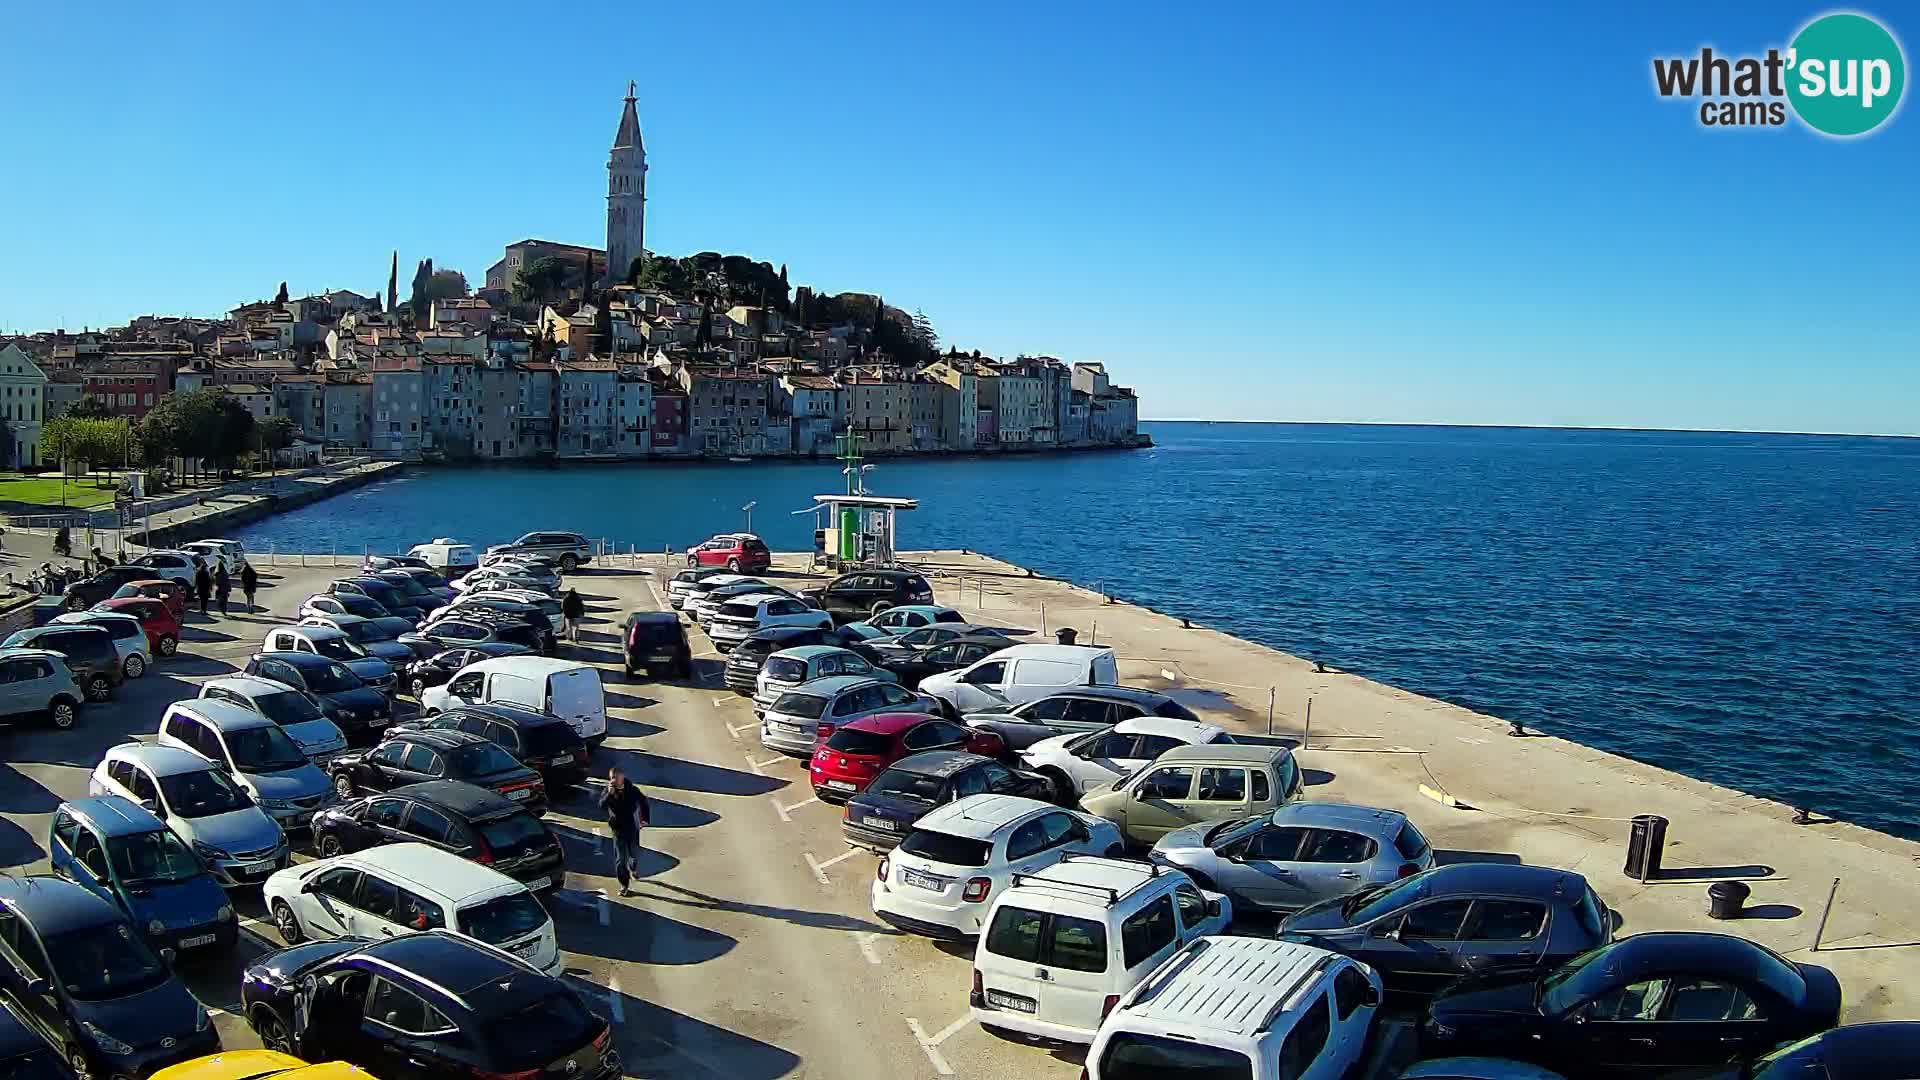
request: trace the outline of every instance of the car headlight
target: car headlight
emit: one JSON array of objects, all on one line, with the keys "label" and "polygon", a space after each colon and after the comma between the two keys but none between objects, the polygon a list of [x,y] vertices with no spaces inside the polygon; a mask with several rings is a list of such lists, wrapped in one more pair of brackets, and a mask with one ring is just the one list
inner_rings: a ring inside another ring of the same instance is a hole
[{"label": "car headlight", "polygon": [[82,1021],[82,1027],[94,1042],[99,1050],[110,1055],[127,1055],[132,1053],[133,1048],[128,1044],[114,1038],[91,1021]]},{"label": "car headlight", "polygon": [[234,908],[230,905],[223,904],[215,913],[216,921],[223,922],[232,921],[235,916]]},{"label": "car headlight", "polygon": [[218,861],[230,858],[229,854],[224,850],[197,840],[191,843],[193,851],[202,858],[211,861]]},{"label": "car headlight", "polygon": [[195,1032],[205,1032],[211,1025],[210,1015],[204,1006],[196,1004],[195,1027]]},{"label": "car headlight", "polygon": [[157,936],[164,934],[166,930],[165,925],[162,920],[157,918],[150,921],[147,925],[147,930],[150,935]]}]

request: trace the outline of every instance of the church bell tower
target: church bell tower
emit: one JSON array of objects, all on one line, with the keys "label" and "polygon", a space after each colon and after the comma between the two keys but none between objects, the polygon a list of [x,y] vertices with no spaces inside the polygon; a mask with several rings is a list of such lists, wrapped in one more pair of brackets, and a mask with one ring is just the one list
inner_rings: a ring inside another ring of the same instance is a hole
[{"label": "church bell tower", "polygon": [[610,153],[608,165],[609,181],[607,201],[607,281],[609,285],[626,282],[632,261],[644,255],[645,184],[647,167],[636,107],[635,84],[630,82],[620,122]]}]

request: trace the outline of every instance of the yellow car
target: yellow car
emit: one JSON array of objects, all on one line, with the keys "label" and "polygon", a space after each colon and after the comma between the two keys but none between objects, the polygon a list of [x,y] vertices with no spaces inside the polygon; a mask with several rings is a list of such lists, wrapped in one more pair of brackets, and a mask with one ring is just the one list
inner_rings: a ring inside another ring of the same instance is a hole
[{"label": "yellow car", "polygon": [[357,1066],[338,1061],[311,1065],[288,1054],[266,1049],[229,1050],[169,1066],[153,1073],[150,1080],[264,1080],[270,1076],[278,1080],[372,1080],[369,1074]]}]

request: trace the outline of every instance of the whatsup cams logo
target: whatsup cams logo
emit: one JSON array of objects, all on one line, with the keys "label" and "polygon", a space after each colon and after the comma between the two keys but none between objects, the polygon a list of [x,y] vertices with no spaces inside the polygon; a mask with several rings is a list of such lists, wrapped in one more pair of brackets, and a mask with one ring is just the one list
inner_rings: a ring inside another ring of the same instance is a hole
[{"label": "whatsup cams logo", "polygon": [[1780,127],[1793,115],[1814,131],[1833,137],[1855,137],[1875,130],[1893,116],[1899,106],[1905,82],[1905,57],[1899,43],[1885,27],[1869,16],[1846,12],[1821,15],[1800,30],[1785,49],[1769,48],[1763,56],[1726,57],[1704,47],[1697,56],[1655,58],[1652,62],[1654,85],[1661,98],[1698,99],[1698,122],[1705,127]]}]

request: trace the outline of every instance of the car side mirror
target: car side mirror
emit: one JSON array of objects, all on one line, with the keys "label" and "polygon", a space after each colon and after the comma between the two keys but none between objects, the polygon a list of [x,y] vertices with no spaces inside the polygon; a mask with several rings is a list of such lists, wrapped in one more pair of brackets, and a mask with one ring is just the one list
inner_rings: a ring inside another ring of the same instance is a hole
[{"label": "car side mirror", "polygon": [[1371,984],[1368,984],[1365,990],[1359,997],[1359,1004],[1366,1007],[1378,1007],[1382,1001],[1382,996],[1379,989]]},{"label": "car side mirror", "polygon": [[43,977],[34,977],[26,983],[26,993],[37,996],[50,994],[53,990],[50,981]]},{"label": "car side mirror", "polygon": [[1395,925],[1391,928],[1378,935],[1385,939],[1400,942],[1402,939],[1402,927],[1399,925]]},{"label": "car side mirror", "polygon": [[142,806],[157,817],[164,819],[167,815],[165,808],[157,800],[149,799],[140,801]]},{"label": "car side mirror", "polygon": [[1219,916],[1222,910],[1222,906],[1220,900],[1216,899],[1211,899],[1207,901],[1206,911],[1209,916]]}]

